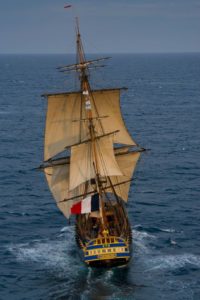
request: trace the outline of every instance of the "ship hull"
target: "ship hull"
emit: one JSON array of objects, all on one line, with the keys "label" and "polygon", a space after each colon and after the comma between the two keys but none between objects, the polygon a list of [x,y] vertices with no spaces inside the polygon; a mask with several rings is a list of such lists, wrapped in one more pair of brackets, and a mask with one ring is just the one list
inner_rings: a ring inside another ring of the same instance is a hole
[{"label": "ship hull", "polygon": [[132,233],[131,228],[123,202],[119,201],[120,202],[111,202],[112,205],[109,205],[109,202],[103,202],[105,215],[103,224],[99,214],[100,213],[83,214],[77,215],[76,220],[76,241],[80,250],[81,256],[83,260],[88,266],[95,267],[113,267],[125,265],[130,261],[132,252]]},{"label": "ship hull", "polygon": [[88,266],[95,267],[114,267],[118,266],[127,265],[131,258],[132,253],[132,249],[130,244],[126,240],[119,237],[108,236],[104,238],[99,238],[90,240],[84,245],[81,240],[77,235],[76,238],[77,242],[80,249],[81,256],[83,260]]},{"label": "ship hull", "polygon": [[95,238],[88,239],[80,235],[79,227],[76,225],[76,241],[79,248],[82,260],[90,267],[100,267],[107,268],[121,266],[128,264],[131,258],[132,254],[132,235],[130,226],[128,226],[127,231],[124,237],[120,236],[115,236],[107,234],[106,236],[102,236],[98,234],[99,235]]},{"label": "ship hull", "polygon": [[114,259],[111,259],[90,261],[87,265],[93,268],[111,268],[115,267],[126,266],[130,260],[129,258],[128,260],[124,258],[118,258]]}]

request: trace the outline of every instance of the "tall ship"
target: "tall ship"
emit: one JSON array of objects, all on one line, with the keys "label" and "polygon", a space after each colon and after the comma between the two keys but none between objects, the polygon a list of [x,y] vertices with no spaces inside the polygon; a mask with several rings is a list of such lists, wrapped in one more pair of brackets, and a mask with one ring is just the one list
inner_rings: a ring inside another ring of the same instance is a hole
[{"label": "tall ship", "polygon": [[42,95],[47,98],[47,108],[44,144],[44,162],[40,167],[44,172],[50,189],[58,207],[67,219],[73,215],[75,226],[75,238],[83,260],[89,267],[109,267],[126,265],[131,258],[132,232],[126,209],[126,204],[133,174],[141,153],[144,149],[137,145],[129,133],[123,120],[120,107],[120,100],[121,88],[111,88],[93,89],[90,83],[91,69],[102,66],[98,63],[109,58],[108,57],[86,60],[79,28],[78,20],[76,20],[76,40],[77,60],[75,64],[59,67],[59,70],[64,72],[75,71],[78,75],[78,79],[80,83],[80,90],[72,92],[54,93]]}]

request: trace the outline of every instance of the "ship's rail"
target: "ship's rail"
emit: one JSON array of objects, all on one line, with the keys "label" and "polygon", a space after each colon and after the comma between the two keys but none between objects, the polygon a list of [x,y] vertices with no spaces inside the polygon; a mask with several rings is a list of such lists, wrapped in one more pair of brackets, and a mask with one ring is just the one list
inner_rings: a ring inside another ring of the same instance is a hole
[{"label": "ship's rail", "polygon": [[89,247],[87,246],[98,245],[103,245],[114,244],[123,243],[125,242],[124,239],[117,237],[112,236],[108,237],[100,237],[92,240],[88,242],[86,246]]}]

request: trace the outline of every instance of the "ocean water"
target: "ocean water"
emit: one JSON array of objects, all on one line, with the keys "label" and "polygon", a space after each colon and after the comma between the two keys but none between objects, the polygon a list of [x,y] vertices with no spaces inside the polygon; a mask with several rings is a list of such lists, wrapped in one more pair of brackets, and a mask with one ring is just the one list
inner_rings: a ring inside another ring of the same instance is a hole
[{"label": "ocean water", "polygon": [[118,268],[97,270],[86,267],[79,259],[73,234],[73,222],[69,223],[58,210],[49,191],[43,175],[34,169],[40,164],[43,158],[43,144],[46,101],[39,96],[45,92],[72,90],[78,87],[71,75],[58,73],[55,68],[60,65],[72,63],[74,57],[67,55],[0,55],[0,195],[0,300],[48,300],[80,299],[109,300],[127,299],[140,300],[196,300],[200,299],[200,158],[200,54],[151,54],[129,55],[112,55],[113,59],[107,63],[107,67],[94,72],[92,82],[95,87],[128,87],[128,91],[122,93],[122,111],[128,128],[135,140],[142,146],[150,150],[143,154],[138,166],[131,188],[128,209],[133,231],[133,259],[127,268]]}]

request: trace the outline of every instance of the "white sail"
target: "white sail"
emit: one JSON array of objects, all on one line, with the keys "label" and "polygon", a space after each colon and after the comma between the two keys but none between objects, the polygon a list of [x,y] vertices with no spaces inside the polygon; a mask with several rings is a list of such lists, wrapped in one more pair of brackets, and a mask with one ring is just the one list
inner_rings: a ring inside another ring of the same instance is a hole
[{"label": "white sail", "polygon": [[117,163],[114,155],[113,146],[113,135],[108,135],[95,140],[96,141],[84,143],[73,147],[71,149],[70,177],[70,190],[72,190],[81,184],[93,178],[95,178],[97,173],[102,176],[111,176],[116,175],[121,176],[123,175]]},{"label": "white sail", "polygon": [[[72,191],[69,191],[69,164],[65,164],[56,166],[50,167],[48,167],[44,169],[45,175],[50,189],[56,202],[58,207],[60,210],[64,215],[67,219],[70,215],[70,209],[73,204],[80,201],[83,198],[76,198],[76,196],[81,195],[83,195],[85,191],[85,185],[81,185]],[[87,192],[89,192],[93,191],[92,185],[87,187]],[[62,201],[65,199],[71,199],[69,198],[74,198],[74,199],[67,201]]]},{"label": "white sail", "polygon": [[[63,160],[63,165],[55,165],[52,167],[48,167],[44,170],[49,187],[56,201],[57,205],[63,214],[68,218],[70,215],[70,209],[73,204],[81,200],[84,197],[77,197],[83,195],[92,191],[93,187],[89,185],[85,188],[85,184],[81,184],[73,190],[69,190],[70,165],[69,160]],[[115,150],[115,157],[120,169],[124,176],[110,176],[111,181],[114,186],[115,191],[118,196],[126,202],[128,198],[128,194],[130,187],[130,181],[136,166],[138,160],[140,156],[140,152],[131,152],[127,153],[127,149],[121,149]],[[107,181],[107,185],[109,187],[104,190],[107,192],[114,193],[110,185],[110,181]],[[73,198],[72,200],[62,201],[65,199],[70,199]],[[125,183],[119,184],[126,181],[129,181]]]},{"label": "white sail", "polygon": [[48,99],[48,105],[46,121],[45,136],[44,160],[47,160],[65,149],[66,146],[80,142],[82,138],[83,139],[87,138],[88,130],[81,131],[79,122],[74,122],[75,119],[80,119],[81,115],[80,114],[81,110],[80,93],[74,93],[72,94],[65,94],[49,96]]},{"label": "white sail", "polygon": [[[116,156],[116,159],[121,171],[122,171],[123,175],[124,176],[114,176],[110,177],[110,179],[114,187],[116,193],[120,198],[126,202],[128,199],[128,195],[130,187],[131,179],[132,177],[141,153],[139,152],[132,152],[128,153],[122,154]],[[105,190],[108,192],[113,193],[112,187]],[[110,186],[110,182],[108,181],[107,185]],[[119,184],[123,182],[127,182],[122,184]]]},{"label": "white sail", "polygon": [[70,203],[68,202],[59,202],[61,201],[68,196],[69,184],[69,165],[64,165],[60,166],[57,166],[45,168],[44,172],[50,189],[56,201],[58,207],[61,211],[67,218],[69,217],[69,213]]},{"label": "white sail", "polygon": [[[81,93],[64,93],[62,94],[54,94],[48,96],[48,105],[46,121],[44,156],[44,161],[63,151],[68,146],[79,143],[89,138],[88,123],[84,102]],[[120,107],[120,89],[113,89],[111,90],[107,90],[93,91],[90,101],[91,101],[92,113],[94,120],[96,135],[101,135],[109,132],[118,130],[118,132],[114,138],[114,142],[129,145],[136,145],[136,144],[129,134],[122,118]]]}]

